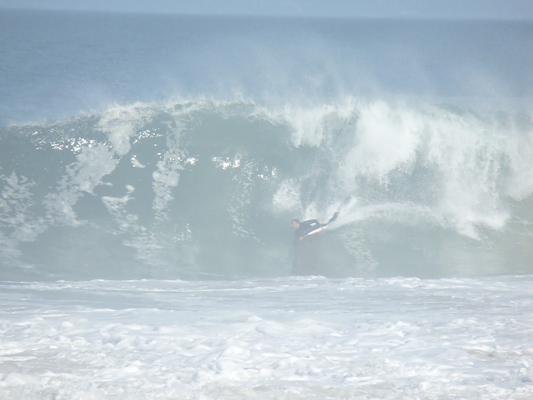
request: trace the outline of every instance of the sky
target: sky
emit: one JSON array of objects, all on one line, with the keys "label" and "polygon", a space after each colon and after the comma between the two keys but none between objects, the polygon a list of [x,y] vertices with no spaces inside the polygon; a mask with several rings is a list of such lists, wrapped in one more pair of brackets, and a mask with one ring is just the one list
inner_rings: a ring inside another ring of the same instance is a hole
[{"label": "sky", "polygon": [[294,16],[355,17],[451,18],[498,19],[533,19],[533,0],[331,0],[327,1],[323,0],[0,0],[0,8],[18,8],[104,11],[200,14],[259,15]]}]

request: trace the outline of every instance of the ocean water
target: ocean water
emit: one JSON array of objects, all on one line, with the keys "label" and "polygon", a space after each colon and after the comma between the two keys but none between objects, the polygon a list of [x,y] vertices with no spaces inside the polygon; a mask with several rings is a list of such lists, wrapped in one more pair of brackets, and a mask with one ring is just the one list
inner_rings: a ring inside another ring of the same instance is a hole
[{"label": "ocean water", "polygon": [[[533,394],[531,367],[533,363],[531,304],[533,264],[533,24],[528,21],[454,21],[184,16],[19,11],[0,10],[0,398],[48,399],[251,398],[529,399]],[[289,224],[291,218],[328,220],[336,210],[340,217],[322,234],[296,245]],[[293,261],[302,252],[306,261],[296,277]]]}]

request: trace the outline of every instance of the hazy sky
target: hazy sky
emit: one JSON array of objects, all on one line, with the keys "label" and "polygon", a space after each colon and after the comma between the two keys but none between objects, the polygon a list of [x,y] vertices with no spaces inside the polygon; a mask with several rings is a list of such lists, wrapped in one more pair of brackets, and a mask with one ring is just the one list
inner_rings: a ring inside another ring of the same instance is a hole
[{"label": "hazy sky", "polygon": [[342,16],[391,17],[456,18],[533,19],[533,0],[331,0],[327,1],[323,0],[0,0],[0,7],[13,8],[29,8],[83,10],[174,13],[260,15],[319,16],[338,17]]}]

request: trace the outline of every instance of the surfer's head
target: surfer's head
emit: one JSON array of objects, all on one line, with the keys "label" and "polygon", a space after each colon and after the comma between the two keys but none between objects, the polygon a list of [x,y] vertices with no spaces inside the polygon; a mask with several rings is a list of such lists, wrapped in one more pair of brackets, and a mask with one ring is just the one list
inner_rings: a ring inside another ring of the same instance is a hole
[{"label": "surfer's head", "polygon": [[297,230],[300,226],[300,221],[297,219],[295,218],[291,220],[291,226],[293,230]]}]

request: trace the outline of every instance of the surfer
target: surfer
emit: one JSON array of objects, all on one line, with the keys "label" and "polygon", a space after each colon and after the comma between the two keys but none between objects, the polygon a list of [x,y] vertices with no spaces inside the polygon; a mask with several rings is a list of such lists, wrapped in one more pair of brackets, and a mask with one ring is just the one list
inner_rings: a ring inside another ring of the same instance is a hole
[{"label": "surfer", "polygon": [[351,195],[340,204],[337,210],[326,223],[321,223],[317,220],[313,219],[302,221],[296,218],[291,220],[291,227],[294,232],[293,261],[292,270],[292,274],[299,275],[315,275],[324,273],[323,267],[328,264],[326,255],[328,252],[325,247],[329,246],[327,241],[319,239],[319,234],[325,230],[330,224],[337,220],[340,212],[351,200]]},{"label": "surfer", "polygon": [[292,273],[296,275],[307,275],[320,274],[321,258],[320,241],[310,239],[325,230],[328,225],[337,219],[339,212],[337,212],[325,223],[321,223],[315,219],[301,221],[295,218],[291,220],[291,226],[294,232],[294,238],[293,261]]},{"label": "surfer", "polygon": [[331,223],[337,219],[339,212],[337,211],[326,223],[322,224],[316,219],[301,221],[295,218],[291,220],[291,226],[294,231],[296,240],[302,240],[305,238],[321,232]]}]

